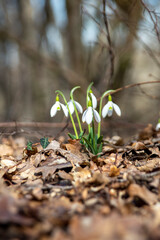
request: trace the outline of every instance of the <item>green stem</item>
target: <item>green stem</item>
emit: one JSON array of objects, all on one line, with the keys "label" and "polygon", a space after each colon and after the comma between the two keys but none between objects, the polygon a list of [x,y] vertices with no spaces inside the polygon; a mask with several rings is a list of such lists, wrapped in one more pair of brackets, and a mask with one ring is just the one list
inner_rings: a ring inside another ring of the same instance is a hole
[{"label": "green stem", "polygon": [[[99,109],[99,114],[101,118],[102,108],[102,102],[104,97],[105,97],[109,94],[115,90],[109,90],[105,92],[104,92],[100,100]],[[98,124],[98,131],[97,136],[99,139],[101,132],[101,120]]]},{"label": "green stem", "polygon": [[74,88],[73,88],[70,93],[70,97],[73,103],[75,112],[77,119],[80,131],[81,134],[83,132],[81,124],[78,113],[77,108],[76,108],[73,96],[73,92],[77,89],[81,87],[78,86]]},{"label": "green stem", "polygon": [[89,123],[88,126],[88,133],[90,133],[91,127]]},{"label": "green stem", "polygon": [[91,83],[90,84],[87,89],[86,103],[86,107],[88,107],[89,95],[90,90],[93,84],[93,82]]},{"label": "green stem", "polygon": [[[93,82],[91,82],[87,89],[86,103],[86,107],[88,108],[89,94],[91,88],[93,84]],[[90,130],[91,128],[89,123],[88,128],[88,133],[90,133]]]},{"label": "green stem", "polygon": [[72,99],[75,111],[75,112],[77,119],[80,131],[80,133],[83,132],[81,124],[79,117],[78,112],[75,105],[74,100],[75,99]]},{"label": "green stem", "polygon": [[[103,97],[101,97],[99,107],[99,115],[101,118],[102,107],[102,103]],[[98,131],[97,136],[99,139],[101,132],[101,120],[98,124]]]},{"label": "green stem", "polygon": [[93,136],[93,146],[95,153],[93,154],[96,154],[96,150],[95,141],[95,131],[94,124],[94,120],[92,120],[92,124]]},{"label": "green stem", "polygon": [[62,96],[65,103],[67,107],[70,117],[74,130],[76,137],[77,140],[79,138],[78,135],[74,120],[70,111],[68,105],[67,101],[64,95],[61,91],[57,90],[56,93],[60,94]]}]

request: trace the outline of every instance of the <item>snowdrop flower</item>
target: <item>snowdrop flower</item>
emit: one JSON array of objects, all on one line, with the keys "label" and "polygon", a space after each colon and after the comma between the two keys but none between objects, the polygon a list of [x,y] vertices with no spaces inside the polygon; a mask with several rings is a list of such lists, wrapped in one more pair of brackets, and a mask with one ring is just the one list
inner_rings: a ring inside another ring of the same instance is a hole
[{"label": "snowdrop flower", "polygon": [[108,114],[108,116],[112,116],[113,110],[114,109],[118,116],[121,116],[121,111],[118,105],[112,102],[112,98],[110,94],[108,97],[108,103],[103,107],[102,112],[102,117],[105,118]]},{"label": "snowdrop flower", "polygon": [[93,108],[96,109],[97,105],[97,100],[95,96],[92,91],[91,89],[90,92],[89,92],[91,97],[92,103]]},{"label": "snowdrop flower", "polygon": [[[71,99],[68,103],[68,106],[71,114],[75,113],[74,112],[74,105]],[[75,105],[77,110],[81,113],[83,112],[82,106],[76,101],[74,101]]]},{"label": "snowdrop flower", "polygon": [[156,126],[156,131],[159,131],[160,129],[160,118]]},{"label": "snowdrop flower", "polygon": [[68,115],[68,111],[67,107],[63,104],[59,102],[59,97],[57,94],[56,98],[56,102],[55,103],[51,108],[50,112],[50,116],[53,117],[56,115],[57,111],[60,111],[61,109],[61,107],[63,111],[65,116],[67,117]]},{"label": "snowdrop flower", "polygon": [[102,121],[101,120],[101,119],[98,112],[91,106],[92,104],[90,100],[88,103],[88,107],[84,112],[82,116],[82,122],[87,122],[85,123],[90,124],[92,122],[93,118],[94,115],[95,120],[98,122]]}]

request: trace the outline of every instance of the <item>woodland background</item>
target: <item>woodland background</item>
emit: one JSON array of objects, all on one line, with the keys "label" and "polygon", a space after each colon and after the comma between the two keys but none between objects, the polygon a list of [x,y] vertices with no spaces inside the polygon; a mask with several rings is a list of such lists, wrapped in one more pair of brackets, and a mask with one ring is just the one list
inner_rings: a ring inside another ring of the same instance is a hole
[{"label": "woodland background", "polygon": [[[82,87],[78,94],[75,98],[85,104],[84,98],[86,89],[90,82],[94,82],[94,88],[93,90],[98,97],[108,89],[115,89],[131,83],[160,80],[160,6],[159,0],[88,0],[0,0],[0,122],[18,121],[31,122],[57,122],[65,120],[61,112],[54,119],[50,118],[49,111],[55,100],[55,90],[59,89],[69,97],[69,90],[78,84]],[[160,88],[160,84],[150,84],[122,91],[114,95],[113,100],[122,108],[122,116],[120,120],[125,125],[127,122],[144,124],[149,123],[156,124],[160,115],[159,106]]]}]

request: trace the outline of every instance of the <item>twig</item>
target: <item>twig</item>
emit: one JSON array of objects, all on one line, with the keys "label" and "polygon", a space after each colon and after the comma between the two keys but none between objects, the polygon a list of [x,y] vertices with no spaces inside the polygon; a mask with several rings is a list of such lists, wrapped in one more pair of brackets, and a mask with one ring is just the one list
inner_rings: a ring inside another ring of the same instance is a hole
[{"label": "twig", "polygon": [[123,90],[134,87],[147,84],[151,84],[160,83],[160,80],[156,80],[158,81],[148,81],[136,83],[127,85],[123,87],[119,88],[115,90],[113,90],[115,91],[110,93],[110,94],[114,94]]},{"label": "twig", "polygon": [[159,97],[155,96],[152,95],[147,93],[142,89],[140,85],[138,86],[142,94],[143,94],[151,99],[160,99]]},{"label": "twig", "polygon": [[[133,34],[134,38],[139,42],[141,43],[143,47],[152,59],[156,64],[159,68],[160,67],[160,63],[156,56],[155,55],[150,47],[141,39],[140,39],[136,33],[132,33],[134,32],[130,30],[131,34]],[[119,20],[123,22],[128,26],[129,26],[128,22],[123,19],[114,8],[110,5],[109,4],[110,9],[114,12],[115,16],[117,16]]]},{"label": "twig", "polygon": [[[123,87],[119,88],[115,90],[112,91],[114,92],[109,92],[111,93],[104,95],[106,96],[110,95],[108,94],[112,95],[116,93],[124,90],[127,89],[134,87],[136,87],[142,85],[149,84],[160,83],[160,80],[156,80],[154,81],[149,81],[136,83],[127,85]],[[98,98],[98,101],[100,101],[100,98]]]},{"label": "twig", "polygon": [[[153,22],[154,27],[159,43],[160,41],[160,36],[157,26],[157,16],[155,12],[150,10],[147,6],[143,1],[144,0],[141,0],[141,2],[144,8],[148,13],[150,17],[152,22]],[[152,15],[153,14],[156,20],[156,22],[154,19]]]}]

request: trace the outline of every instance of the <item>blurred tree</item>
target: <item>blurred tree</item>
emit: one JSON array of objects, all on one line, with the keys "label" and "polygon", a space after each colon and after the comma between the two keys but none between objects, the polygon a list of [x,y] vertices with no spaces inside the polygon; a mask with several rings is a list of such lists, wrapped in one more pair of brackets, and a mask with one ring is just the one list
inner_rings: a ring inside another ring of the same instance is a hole
[{"label": "blurred tree", "polygon": [[123,46],[121,43],[119,46],[119,52],[122,52],[122,54],[118,54],[119,58],[113,82],[113,88],[117,88],[122,86],[123,84],[124,86],[126,72],[130,70],[132,63],[133,54],[134,50],[134,44],[135,36],[137,36],[138,27],[140,22],[142,18],[142,12],[143,8],[142,7],[141,0],[114,0],[117,5],[119,10],[118,14],[121,20],[122,21],[117,20],[119,21],[117,24],[120,23],[124,25],[124,31],[127,31],[126,37],[124,43],[123,41]]},{"label": "blurred tree", "polygon": [[[111,67],[111,46],[114,54],[113,62],[112,88],[116,88],[125,84],[127,74],[132,74],[133,62],[135,51],[135,39],[138,39],[139,27],[142,21],[146,21],[143,11],[145,10],[142,0],[109,0],[95,1],[77,0],[73,1],[69,0],[11,0],[13,1],[0,0],[0,81],[1,85],[0,108],[1,111],[0,120],[30,120],[32,119],[49,121],[49,110],[53,100],[54,91],[59,88],[68,94],[69,90],[76,85],[81,85],[84,93],[90,81],[94,81],[97,93],[102,92],[107,89]],[[150,55],[154,57],[156,53],[150,51]],[[62,20],[60,25],[58,19]],[[146,0],[144,4],[149,4]]]}]

